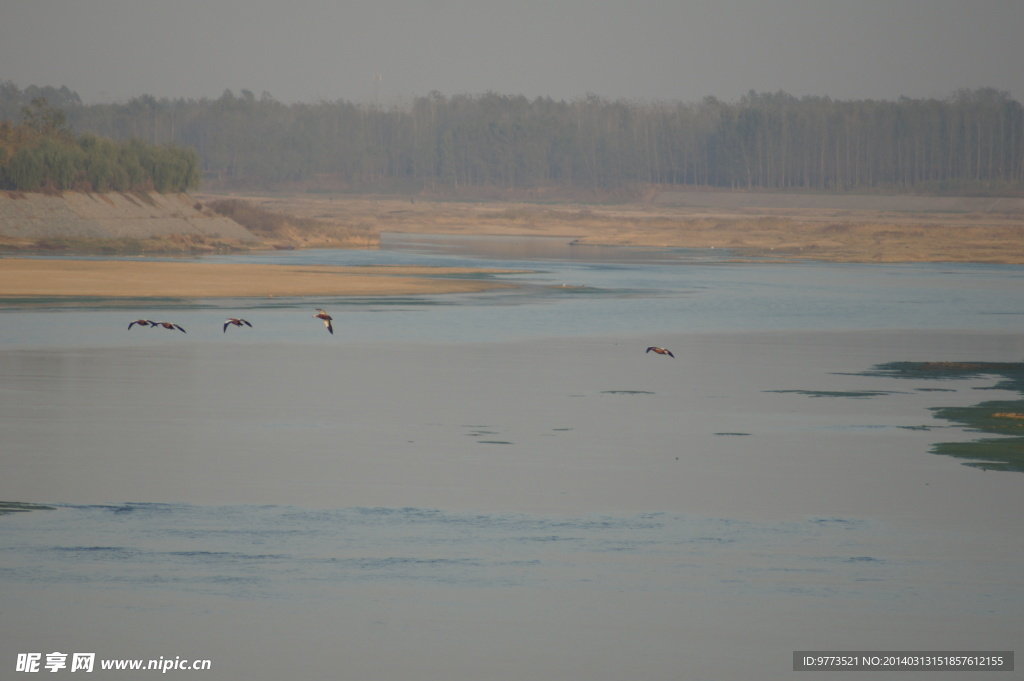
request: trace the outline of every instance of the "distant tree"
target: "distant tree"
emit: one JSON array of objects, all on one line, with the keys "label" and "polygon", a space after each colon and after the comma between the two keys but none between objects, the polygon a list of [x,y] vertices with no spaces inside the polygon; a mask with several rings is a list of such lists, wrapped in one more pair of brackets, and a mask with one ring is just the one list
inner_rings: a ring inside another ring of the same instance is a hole
[{"label": "distant tree", "polygon": [[37,191],[42,185],[46,178],[46,170],[41,152],[37,146],[23,146],[15,151],[7,164],[5,175],[12,188],[22,191]]},{"label": "distant tree", "polygon": [[154,146],[134,139],[122,144],[88,133],[75,139],[62,124],[62,119],[43,105],[38,105],[22,125],[13,126],[6,122],[0,123],[0,187],[32,192],[46,187],[58,190],[81,189],[103,192],[107,191],[154,190],[162,192],[181,192],[198,188],[201,176],[199,156],[194,150],[176,145]]},{"label": "distant tree", "polygon": [[23,124],[42,135],[70,137],[70,130],[67,125],[67,116],[62,110],[49,104],[44,97],[37,97],[28,105],[22,108]]},{"label": "distant tree", "polygon": [[[114,171],[88,153],[82,167],[90,182],[119,187],[196,186],[190,170],[227,184],[270,187],[319,177],[350,187],[406,187],[438,189],[472,187],[523,189],[552,185],[610,191],[636,183],[693,184],[747,189],[844,191],[885,190],[971,193],[1024,192],[1024,109],[1005,92],[990,88],[958,91],[946,99],[846,100],[751,91],[732,103],[709,97],[697,103],[612,101],[593,94],[569,102],[496,94],[446,96],[435,91],[404,106],[362,105],[344,101],[283,104],[265,92],[258,98],[250,90],[225,91],[216,99],[158,99],[146,94],[122,104],[82,106],[71,91],[18,87],[0,81],[0,116],[17,102],[16,132],[0,133],[0,165],[11,163],[17,150],[40,136],[65,129],[64,112],[75,129],[115,141],[119,145]],[[29,95],[61,98],[58,108],[24,99]],[[190,159],[167,150],[168,146],[194,150]]]}]

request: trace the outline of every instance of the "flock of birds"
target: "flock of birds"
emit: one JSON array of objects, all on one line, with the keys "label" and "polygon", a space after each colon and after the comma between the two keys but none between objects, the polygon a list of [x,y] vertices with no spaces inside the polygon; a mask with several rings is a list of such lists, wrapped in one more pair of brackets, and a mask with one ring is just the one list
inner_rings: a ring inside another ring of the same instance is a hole
[{"label": "flock of birds", "polygon": [[[155,321],[147,319],[138,319],[129,323],[128,328],[129,330],[136,325],[143,327],[147,326],[152,327],[160,327],[170,330],[178,330],[183,333],[187,333],[183,327],[176,323],[161,321]],[[222,332],[226,333],[227,328],[230,326],[240,327],[245,326],[252,328],[252,324],[247,320],[240,318],[228,317],[224,323]],[[322,320],[329,332],[333,335],[332,317],[323,310],[319,308],[315,308],[318,312],[312,317]]]},{"label": "flock of birds", "polygon": [[[154,327],[160,327],[170,330],[178,330],[186,334],[185,329],[178,324],[164,321],[155,321],[147,319],[138,319],[129,323],[128,327],[129,331],[134,325]],[[317,313],[313,317],[322,321],[329,332],[333,335],[333,318],[324,310],[320,308],[315,308]],[[223,326],[223,332],[226,333],[228,326],[240,327],[245,326],[252,328],[252,324],[246,320],[241,318],[228,317]],[[645,354],[653,351],[657,354],[675,358],[674,354],[666,348],[655,346],[649,346]]]},{"label": "flock of birds", "polygon": [[128,326],[129,331],[133,325],[157,327],[162,327],[166,329],[177,329],[184,333],[186,332],[181,326],[174,323],[161,321],[155,321],[144,319],[132,321]]}]

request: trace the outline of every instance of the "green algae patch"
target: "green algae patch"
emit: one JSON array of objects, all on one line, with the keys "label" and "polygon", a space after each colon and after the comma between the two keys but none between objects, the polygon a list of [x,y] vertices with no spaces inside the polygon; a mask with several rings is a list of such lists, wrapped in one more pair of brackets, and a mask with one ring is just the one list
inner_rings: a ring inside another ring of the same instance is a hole
[{"label": "green algae patch", "polygon": [[1024,472],[1024,438],[986,438],[963,443],[938,443],[933,448],[933,453],[964,459],[964,465],[990,470]]},{"label": "green algae patch", "polygon": [[950,380],[994,376],[998,381],[988,389],[1011,391],[1021,394],[1021,399],[985,401],[973,406],[959,407],[937,407],[931,409],[936,418],[944,420],[969,431],[998,436],[982,438],[971,442],[938,443],[933,446],[933,453],[964,459],[965,465],[992,470],[1024,472],[1024,363],[982,362],[895,362],[878,365],[863,375],[871,375],[913,379]]},{"label": "green algae patch", "polygon": [[972,378],[990,375],[1002,378],[992,389],[1013,390],[1024,394],[1024,362],[917,362],[901,361],[877,365],[870,370],[857,374],[867,376],[882,376],[899,378],[945,380]]},{"label": "green algae patch", "polygon": [[0,515],[39,510],[54,510],[54,507],[45,505],[17,502],[0,501]]},{"label": "green algae patch", "polygon": [[784,393],[797,394],[812,397],[835,397],[861,399],[893,394],[897,394],[901,391],[875,391],[869,390],[841,391],[804,390],[792,389],[790,390],[769,390],[764,392]]}]

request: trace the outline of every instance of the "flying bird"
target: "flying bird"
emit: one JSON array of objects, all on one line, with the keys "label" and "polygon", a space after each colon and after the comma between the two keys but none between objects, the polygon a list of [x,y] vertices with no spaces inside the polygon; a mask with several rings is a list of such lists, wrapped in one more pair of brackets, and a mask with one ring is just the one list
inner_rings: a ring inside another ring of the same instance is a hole
[{"label": "flying bird", "polygon": [[323,309],[315,308],[318,314],[312,316],[315,318],[321,319],[324,323],[328,331],[333,335],[332,317],[326,313]]},{"label": "flying bird", "polygon": [[669,350],[665,348],[655,346],[651,346],[647,348],[646,353],[653,351],[658,354],[665,355],[669,356],[673,358],[675,357],[673,353]]},{"label": "flying bird", "polygon": [[150,321],[150,326],[155,327],[159,326],[167,329],[172,330],[176,329],[181,331],[182,333],[186,333],[184,328],[177,324],[169,322],[160,321],[156,322]]},{"label": "flying bird", "polygon": [[229,325],[233,325],[239,327],[243,325],[247,326],[252,327],[251,323],[244,319],[238,318],[233,318],[229,317],[224,324],[223,328],[223,332],[225,332]]},{"label": "flying bird", "polygon": [[141,326],[155,325],[155,323],[149,320],[143,319],[139,319],[132,322],[128,325],[129,331],[132,327],[132,326],[137,324]]}]

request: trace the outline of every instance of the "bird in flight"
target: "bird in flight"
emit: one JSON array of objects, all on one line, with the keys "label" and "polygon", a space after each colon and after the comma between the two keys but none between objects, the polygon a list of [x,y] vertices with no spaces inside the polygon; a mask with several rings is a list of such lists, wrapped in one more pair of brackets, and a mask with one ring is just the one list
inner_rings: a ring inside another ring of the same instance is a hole
[{"label": "bird in flight", "polygon": [[140,319],[132,321],[128,326],[129,331],[132,327],[132,326],[137,324],[141,326],[155,325],[155,323],[149,320],[145,319]]},{"label": "bird in flight", "polygon": [[665,355],[674,358],[674,354],[669,350],[665,348],[654,346],[649,346],[646,351],[648,353],[652,351],[658,354]]},{"label": "bird in flight", "polygon": [[223,332],[225,332],[229,325],[233,325],[239,327],[243,326],[243,325],[251,327],[253,326],[247,320],[239,318],[234,318],[228,317],[226,321],[223,326]]},{"label": "bird in flight", "polygon": [[150,321],[150,326],[155,327],[159,326],[167,329],[172,330],[176,329],[184,333],[186,333],[184,328],[177,324],[169,322],[159,321],[156,322]]},{"label": "bird in flight", "polygon": [[312,316],[315,318],[321,319],[325,325],[328,331],[333,335],[332,317],[326,313],[323,309],[315,308],[318,313]]}]

